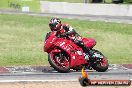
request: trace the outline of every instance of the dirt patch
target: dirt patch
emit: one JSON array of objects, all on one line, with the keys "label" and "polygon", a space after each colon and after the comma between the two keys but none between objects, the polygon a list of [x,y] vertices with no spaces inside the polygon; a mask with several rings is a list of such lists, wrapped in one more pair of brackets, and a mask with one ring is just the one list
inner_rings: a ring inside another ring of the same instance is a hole
[{"label": "dirt patch", "polygon": [[39,82],[41,83],[35,82],[27,82],[23,83],[25,82],[22,82],[18,83],[0,83],[0,88],[132,88],[132,84],[131,86],[91,86],[83,87],[78,83],[80,82]]}]

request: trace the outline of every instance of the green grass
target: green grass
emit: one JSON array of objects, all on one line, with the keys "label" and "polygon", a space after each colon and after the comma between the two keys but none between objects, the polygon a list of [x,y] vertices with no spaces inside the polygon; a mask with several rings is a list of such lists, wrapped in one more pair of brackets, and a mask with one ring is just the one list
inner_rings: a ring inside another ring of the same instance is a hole
[{"label": "green grass", "polygon": [[85,1],[81,0],[46,0],[46,1],[59,2],[64,2],[77,3],[83,3]]},{"label": "green grass", "polygon": [[[59,2],[64,2],[77,3],[84,3],[84,0],[46,0],[46,1]],[[113,1],[111,0],[105,0],[106,3],[111,3]],[[92,0],[89,1],[91,2]]]},{"label": "green grass", "polygon": [[[16,5],[18,5],[16,4],[20,5],[19,11],[20,10],[21,10],[23,6],[29,6],[31,12],[40,12],[40,1],[38,0],[31,0],[33,1],[24,0],[26,1],[22,0],[0,0],[0,9],[11,10],[16,10],[16,8],[13,7],[15,6],[11,7],[10,8],[10,4],[13,3]],[[17,10],[18,10],[19,9],[17,9]]]},{"label": "green grass", "polygon": [[0,0],[0,8],[5,9],[9,8],[8,7],[8,1],[6,0]]},{"label": "green grass", "polygon": [[105,0],[105,3],[112,3],[112,0]]},{"label": "green grass", "polygon": [[[35,16],[19,15],[10,15],[0,14],[0,66],[4,66],[21,65],[43,65],[48,64],[47,57],[47,53],[43,53],[43,42],[45,35],[49,31],[48,23],[50,19],[50,17],[39,17]],[[78,32],[84,37],[92,37],[96,39],[97,40],[97,44],[95,48],[100,50],[102,52],[107,56],[110,63],[132,63],[132,56],[131,58],[132,52],[132,25],[127,24],[109,23],[92,21],[76,20],[62,19],[62,22],[67,22],[73,26],[76,30]]]}]

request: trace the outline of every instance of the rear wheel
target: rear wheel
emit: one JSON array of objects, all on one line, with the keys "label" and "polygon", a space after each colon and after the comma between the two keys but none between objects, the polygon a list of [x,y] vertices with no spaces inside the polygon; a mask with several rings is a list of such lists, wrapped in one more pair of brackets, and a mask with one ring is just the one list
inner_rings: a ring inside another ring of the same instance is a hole
[{"label": "rear wheel", "polygon": [[66,54],[62,53],[49,53],[48,58],[48,60],[50,64],[53,68],[59,72],[64,73],[66,73],[70,71],[70,65],[69,58]]},{"label": "rear wheel", "polygon": [[94,50],[94,58],[91,59],[93,59],[92,64],[92,68],[97,71],[100,72],[105,72],[108,68],[109,65],[108,62],[107,58],[99,51],[98,50]]}]

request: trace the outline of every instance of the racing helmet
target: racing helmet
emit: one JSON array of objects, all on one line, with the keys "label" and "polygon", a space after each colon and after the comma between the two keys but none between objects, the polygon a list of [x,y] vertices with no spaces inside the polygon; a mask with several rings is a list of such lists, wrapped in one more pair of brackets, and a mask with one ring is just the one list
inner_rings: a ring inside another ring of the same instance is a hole
[{"label": "racing helmet", "polygon": [[51,31],[56,31],[60,30],[61,26],[62,26],[61,22],[59,18],[52,18],[49,23],[49,28],[50,26]]}]

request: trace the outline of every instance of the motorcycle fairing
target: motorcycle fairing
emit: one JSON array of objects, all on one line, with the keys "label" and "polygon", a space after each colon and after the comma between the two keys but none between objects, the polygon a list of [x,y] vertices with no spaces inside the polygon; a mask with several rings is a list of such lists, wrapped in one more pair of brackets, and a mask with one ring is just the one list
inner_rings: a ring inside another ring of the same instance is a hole
[{"label": "motorcycle fairing", "polygon": [[96,44],[96,43],[95,39],[91,38],[84,38],[81,40],[85,43],[83,44],[89,48],[93,48]]},{"label": "motorcycle fairing", "polygon": [[56,41],[55,32],[52,32],[48,38],[44,43],[44,51],[49,53],[50,49],[52,49],[52,44],[53,46],[54,41]]},{"label": "motorcycle fairing", "polygon": [[62,39],[61,38],[57,40],[55,44],[54,42],[54,45],[62,49],[69,54],[70,58],[71,58],[70,63],[70,67],[72,68],[74,66],[79,66],[79,65],[87,63],[87,60],[84,59],[83,51],[80,47],[75,44],[73,44],[75,43],[70,40],[64,39]]}]

